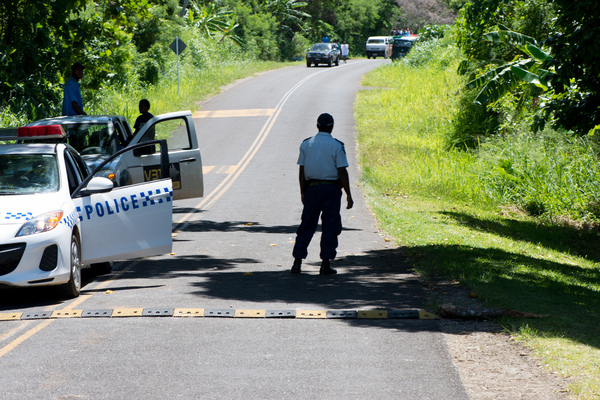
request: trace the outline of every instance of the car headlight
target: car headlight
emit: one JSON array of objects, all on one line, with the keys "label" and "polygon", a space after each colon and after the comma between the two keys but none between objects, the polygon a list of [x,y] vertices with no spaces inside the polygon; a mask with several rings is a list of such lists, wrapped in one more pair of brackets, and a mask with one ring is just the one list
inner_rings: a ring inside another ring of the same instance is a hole
[{"label": "car headlight", "polygon": [[55,211],[47,213],[38,216],[30,220],[23,224],[16,235],[16,237],[25,236],[43,232],[49,231],[55,228],[59,223],[63,215],[63,211]]}]

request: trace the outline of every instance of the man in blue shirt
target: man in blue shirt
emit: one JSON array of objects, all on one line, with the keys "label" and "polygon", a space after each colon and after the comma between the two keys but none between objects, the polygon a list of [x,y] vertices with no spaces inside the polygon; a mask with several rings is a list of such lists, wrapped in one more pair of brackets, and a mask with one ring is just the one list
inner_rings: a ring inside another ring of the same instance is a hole
[{"label": "man in blue shirt", "polygon": [[299,171],[299,179],[303,211],[293,250],[294,263],[291,269],[291,273],[300,273],[302,260],[306,258],[308,253],[308,246],[316,230],[320,215],[322,223],[322,232],[320,246],[320,257],[322,261],[320,275],[332,275],[338,272],[330,266],[330,260],[335,259],[338,242],[338,237],[342,230],[342,226],[340,213],[342,190],[346,193],[347,203],[347,209],[353,208],[353,200],[350,192],[349,179],[347,171],[348,163],[345,151],[344,144],[331,136],[334,124],[333,117],[327,113],[319,115],[317,122],[318,134],[303,141],[300,147],[300,154],[298,159]]},{"label": "man in blue shirt", "polygon": [[83,71],[84,67],[81,63],[77,62],[71,66],[71,78],[65,83],[64,90],[64,94],[62,112],[62,116],[87,115],[83,109],[82,99],[79,81],[83,76]]}]

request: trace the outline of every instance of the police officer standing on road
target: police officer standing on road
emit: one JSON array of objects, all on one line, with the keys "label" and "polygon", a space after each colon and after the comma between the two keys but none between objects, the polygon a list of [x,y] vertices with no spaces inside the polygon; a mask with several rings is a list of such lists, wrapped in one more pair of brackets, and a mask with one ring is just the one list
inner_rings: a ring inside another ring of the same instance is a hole
[{"label": "police officer standing on road", "polygon": [[319,115],[317,122],[318,134],[303,141],[300,147],[300,154],[298,159],[299,171],[299,179],[303,211],[293,250],[294,262],[290,272],[296,274],[301,273],[301,262],[307,257],[309,244],[317,228],[319,215],[322,221],[322,233],[320,245],[320,256],[322,260],[320,275],[332,275],[338,272],[330,266],[330,261],[335,258],[338,244],[338,237],[342,229],[340,210],[341,205],[342,189],[346,192],[348,210],[353,207],[353,200],[351,195],[347,170],[348,163],[343,143],[331,136],[334,124],[333,117],[327,113]]}]

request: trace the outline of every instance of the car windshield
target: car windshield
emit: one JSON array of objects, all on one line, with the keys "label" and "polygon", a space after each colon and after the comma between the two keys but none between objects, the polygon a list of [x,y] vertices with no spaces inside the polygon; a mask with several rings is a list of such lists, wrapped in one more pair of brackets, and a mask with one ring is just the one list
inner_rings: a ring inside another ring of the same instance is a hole
[{"label": "car windshield", "polygon": [[112,155],[119,149],[117,144],[116,137],[111,125],[107,123],[88,123],[84,124],[68,124],[63,126],[67,132],[67,142],[82,155],[90,155],[95,154]]},{"label": "car windshield", "polygon": [[382,39],[369,39],[368,42],[370,44],[379,44],[384,43],[384,40]]},{"label": "car windshield", "polygon": [[313,45],[311,50],[329,50],[331,49],[330,44],[320,43],[318,43]]},{"label": "car windshield", "polygon": [[56,192],[59,188],[59,177],[56,156],[48,154],[0,154],[0,195],[10,195],[31,194],[51,192]]},{"label": "car windshield", "polygon": [[393,44],[397,47],[409,48],[412,47],[413,43],[409,41],[406,41],[400,40],[396,42]]}]

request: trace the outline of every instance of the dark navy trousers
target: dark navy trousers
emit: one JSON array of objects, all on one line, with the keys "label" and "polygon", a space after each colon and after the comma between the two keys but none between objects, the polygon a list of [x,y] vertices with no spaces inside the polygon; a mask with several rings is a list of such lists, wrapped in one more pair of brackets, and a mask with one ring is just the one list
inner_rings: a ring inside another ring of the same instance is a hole
[{"label": "dark navy trousers", "polygon": [[320,244],[320,258],[332,260],[335,258],[338,244],[338,237],[342,230],[341,216],[340,212],[342,192],[341,188],[336,184],[325,184],[307,185],[304,196],[304,205],[301,219],[301,223],[297,231],[296,241],[293,250],[293,258],[305,259],[307,257],[309,244],[317,228],[319,217],[321,217],[322,232]]}]

